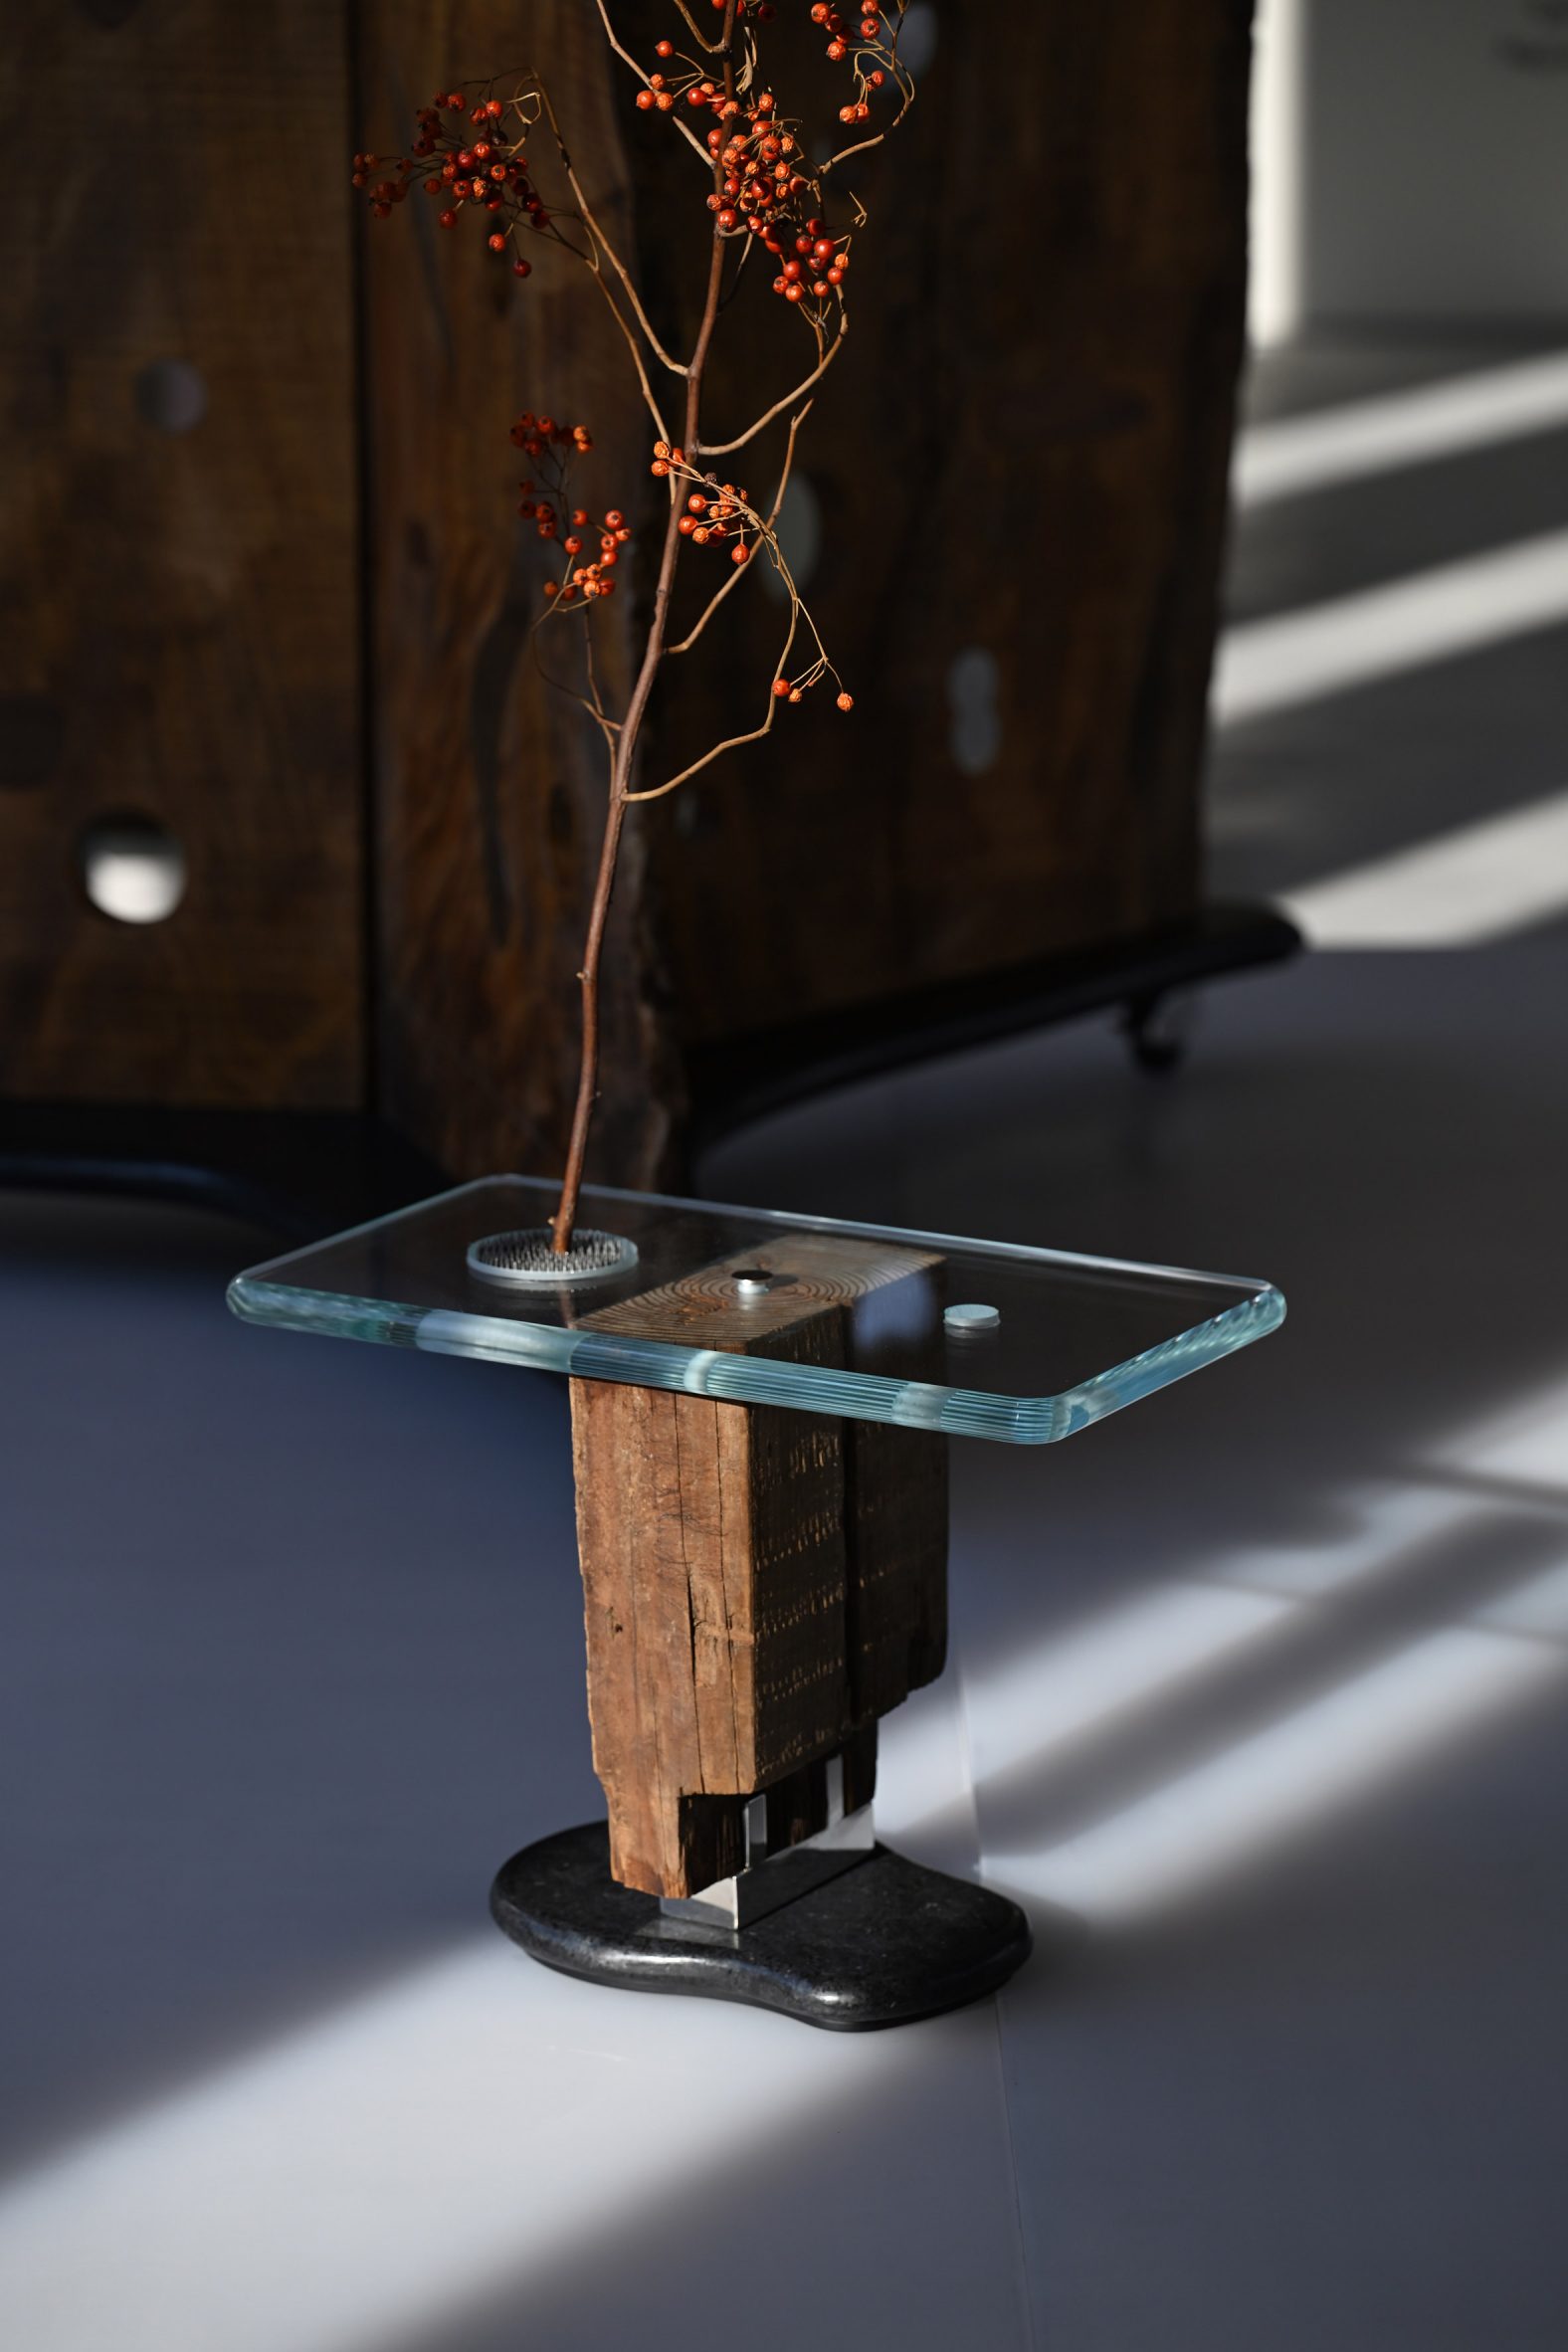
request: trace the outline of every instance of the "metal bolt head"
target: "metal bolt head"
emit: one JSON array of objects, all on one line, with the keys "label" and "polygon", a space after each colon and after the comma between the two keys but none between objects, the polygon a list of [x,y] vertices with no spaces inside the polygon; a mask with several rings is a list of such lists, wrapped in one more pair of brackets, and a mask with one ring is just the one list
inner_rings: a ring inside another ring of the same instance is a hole
[{"label": "metal bolt head", "polygon": [[948,1306],[944,1313],[944,1324],[949,1331],[961,1335],[993,1330],[999,1326],[1001,1318],[1000,1310],[991,1305],[977,1302],[967,1302]]}]

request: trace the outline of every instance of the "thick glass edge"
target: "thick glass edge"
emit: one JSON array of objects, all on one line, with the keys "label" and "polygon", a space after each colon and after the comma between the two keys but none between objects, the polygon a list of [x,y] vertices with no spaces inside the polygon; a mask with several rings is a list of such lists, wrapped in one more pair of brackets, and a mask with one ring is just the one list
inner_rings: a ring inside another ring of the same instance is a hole
[{"label": "thick glass edge", "polygon": [[[1216,1284],[1254,1296],[1278,1295],[1265,1278],[1161,1264],[851,1220],[602,1186],[585,1185],[582,1200],[616,1201],[752,1221],[787,1230],[807,1229],[897,1243],[926,1245],[942,1250],[1083,1270]],[[558,1180],[499,1173],[464,1183],[245,1270],[238,1279],[246,1282],[268,1276],[321,1248],[385,1230],[425,1212],[435,1204],[498,1186],[514,1186],[531,1195],[554,1196],[559,1190]]]},{"label": "thick glass edge", "polygon": [[[1274,1288],[1262,1277],[1223,1274],[1159,1263],[1136,1261],[919,1229],[898,1228],[862,1220],[832,1218],[808,1213],[765,1210],[752,1206],[687,1199],[607,1187],[584,1187],[584,1197],[626,1200],[679,1209],[710,1211],[714,1215],[757,1220],[786,1229],[807,1228],[898,1243],[915,1243],[950,1251],[1119,1274],[1133,1274],[1164,1279],[1194,1280],[1261,1294]],[[532,1188],[542,1180],[523,1178],[480,1180],[517,1182]]]},{"label": "thick glass edge", "polygon": [[455,1311],[365,1301],[264,1280],[265,1267],[234,1277],[227,1302],[240,1319],[259,1325],[349,1338],[723,1399],[836,1414],[840,1417],[1020,1445],[1054,1444],[1269,1334],[1284,1320],[1285,1301],[1269,1283],[1232,1307],[1057,1396],[1009,1398],[872,1374],[832,1370]]}]

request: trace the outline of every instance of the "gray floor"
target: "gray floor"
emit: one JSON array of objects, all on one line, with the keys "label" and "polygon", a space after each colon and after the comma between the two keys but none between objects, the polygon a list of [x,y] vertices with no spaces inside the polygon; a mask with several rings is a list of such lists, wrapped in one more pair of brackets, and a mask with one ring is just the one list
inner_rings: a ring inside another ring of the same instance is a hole
[{"label": "gray floor", "polygon": [[[1274,1274],[1292,1312],[1266,1345],[1058,1449],[955,1448],[956,1669],[888,1727],[885,1826],[906,1849],[1014,1888],[1036,1917],[1039,1957],[998,2004],[906,2033],[848,2044],[749,2014],[592,1992],[532,1970],[485,1927],[483,1888],[512,1844],[591,1810],[562,1397],[530,1374],[243,1330],[222,1312],[223,1278],[263,1245],[219,1221],[147,1208],[0,1201],[8,1366],[0,1632],[0,1884],[7,1889],[0,2169],[0,2339],[31,2352],[488,2352],[644,2346],[1098,2352],[1556,2352],[1568,2333],[1568,2076],[1560,2015],[1568,1906],[1568,1277],[1564,1252],[1566,926],[1552,923],[1478,950],[1325,955],[1213,992],[1190,1068],[1151,1084],[1098,1025],[1020,1044],[822,1103],[729,1145],[703,1172],[709,1194]],[[1568,729],[1560,629],[1232,728],[1215,755],[1216,865],[1228,888],[1284,888],[1562,785]],[[1520,489],[1532,451],[1550,499],[1557,443],[1544,433],[1492,472],[1474,456],[1390,477],[1369,550],[1342,495],[1289,499],[1246,521],[1235,571],[1241,620],[1552,526]],[[1261,389],[1270,414],[1457,371],[1457,357],[1308,353]]]}]

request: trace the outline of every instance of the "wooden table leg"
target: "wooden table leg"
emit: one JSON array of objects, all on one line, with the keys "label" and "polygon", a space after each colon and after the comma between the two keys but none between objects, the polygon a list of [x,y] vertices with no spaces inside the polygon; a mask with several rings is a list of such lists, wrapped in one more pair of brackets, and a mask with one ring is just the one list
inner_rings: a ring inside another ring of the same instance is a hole
[{"label": "wooden table leg", "polygon": [[[878,1718],[941,1670],[945,1653],[946,1444],[930,1434],[637,1387],[573,1380],[572,1417],[594,1759],[608,1799],[613,1873],[620,1882],[669,1898],[686,1897],[745,1866],[741,1812],[752,1795],[769,1793],[769,1848],[815,1835],[827,1824],[826,1762],[843,1756],[845,1809],[871,1801]],[[832,1284],[800,1274],[760,1299],[737,1301],[727,1268],[696,1279],[709,1343],[824,1364],[844,1362],[846,1300],[874,1286],[925,1281],[931,1265],[903,1252],[835,1269]],[[665,1292],[586,1318],[594,1329],[671,1330],[693,1299]]]},{"label": "wooden table leg", "polygon": [[[504,1865],[490,1898],[499,1925],[539,1960],[600,1982],[747,2001],[843,2031],[884,2026],[950,2008],[996,1988],[1029,1954],[1028,1923],[1007,1898],[908,1862],[879,1845],[832,1850],[830,1789],[850,1815],[872,1801],[880,1718],[942,1669],[946,1646],[947,1441],[921,1430],[603,1381],[572,1380],[571,1400],[593,1749],[610,1821],[539,1842]],[[917,1251],[798,1235],[577,1319],[583,1329],[828,1367],[876,1368],[893,1379],[930,1379],[941,1336],[940,1261]],[[716,1901],[674,1916],[670,1908],[724,1888],[736,1897],[725,1925]],[[748,1831],[762,1797],[767,1859],[755,1868]]]}]

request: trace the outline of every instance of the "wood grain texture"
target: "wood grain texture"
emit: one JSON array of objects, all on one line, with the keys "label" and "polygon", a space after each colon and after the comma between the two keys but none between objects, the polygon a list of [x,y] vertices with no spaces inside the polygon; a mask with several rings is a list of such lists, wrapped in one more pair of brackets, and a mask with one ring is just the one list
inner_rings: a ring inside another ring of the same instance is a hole
[{"label": "wood grain texture", "polygon": [[[337,201],[337,160],[352,137],[342,17],[335,6],[219,9],[202,0],[72,8],[21,0],[7,12],[0,85],[11,119],[61,125],[42,158],[11,175],[0,233],[0,1090],[13,1095],[348,1108],[363,1100],[361,831],[353,343],[347,208]],[[128,926],[92,909],[79,880],[78,845],[94,818],[127,810],[172,828],[189,860],[186,899],[163,923]],[[187,430],[170,430],[154,369],[170,361],[199,372],[182,395],[205,406]]]},{"label": "wood grain texture", "polygon": [[839,1744],[846,1710],[844,1475],[838,1425],[812,1416],[600,1383],[573,1382],[572,1407],[594,1759],[609,1802],[613,1871],[621,1882],[672,1895],[689,1892],[732,1869],[739,1805],[688,1802],[747,1795]]},{"label": "wood grain texture", "polygon": [[[845,1646],[849,1723],[873,1719],[939,1674],[945,1660],[948,1491],[948,1442],[939,1436],[887,1424],[848,1421],[841,1425],[847,1557]],[[799,1234],[757,1246],[697,1275],[662,1286],[584,1320],[588,1326],[701,1347],[736,1348],[737,1312],[731,1276],[742,1262],[778,1276],[778,1286],[738,1311],[745,1347],[791,1329],[803,1295],[856,1317],[855,1368],[896,1380],[939,1381],[943,1375],[941,1263],[932,1254],[828,1235]],[[831,1343],[838,1352],[811,1359],[850,1363],[846,1324]]]},{"label": "wood grain texture", "polygon": [[[886,1447],[863,1452],[864,1427],[803,1412],[577,1380],[571,1391],[594,1759],[609,1803],[613,1871],[623,1882],[672,1896],[689,1892],[737,1866],[740,1803],[757,1790],[770,1791],[770,1835],[791,1842],[823,1825],[825,1758],[844,1752],[848,1804],[868,1803],[875,1781],[875,1719],[940,1667],[946,1484],[929,1476],[921,1433],[892,1432],[920,1450],[917,1471],[896,1501],[880,1496],[880,1480],[905,1481],[910,1465]],[[889,1298],[930,1276],[924,1255],[813,1237],[779,1244],[583,1318],[584,1327],[828,1365],[847,1362],[848,1318],[858,1300]],[[723,1292],[728,1269],[770,1258],[794,1279],[744,1307]]]},{"label": "wood grain texture", "polygon": [[[543,1173],[561,1166],[576,1075],[578,968],[606,803],[606,755],[593,722],[546,685],[529,649],[551,563],[515,515],[521,464],[507,431],[521,408],[591,425],[597,449],[574,476],[574,491],[597,511],[648,505],[648,433],[624,343],[585,273],[564,254],[533,246],[534,275],[520,288],[468,219],[461,235],[441,232],[430,200],[418,192],[392,221],[367,224],[364,239],[374,657],[380,1089],[387,1114],[458,1176],[509,1165]],[[617,239],[633,244],[626,160],[598,13],[576,0],[535,0],[524,12],[495,0],[367,0],[361,14],[363,139],[378,150],[407,136],[413,108],[465,71],[537,65],[545,71],[591,195]],[[644,844],[635,832],[624,853],[606,960],[604,1084],[589,1173],[635,1185],[663,1172],[682,1097],[644,890]],[[607,699],[624,698],[632,654],[634,595],[626,592],[595,616],[595,642]],[[556,184],[536,147],[546,191]]]}]

